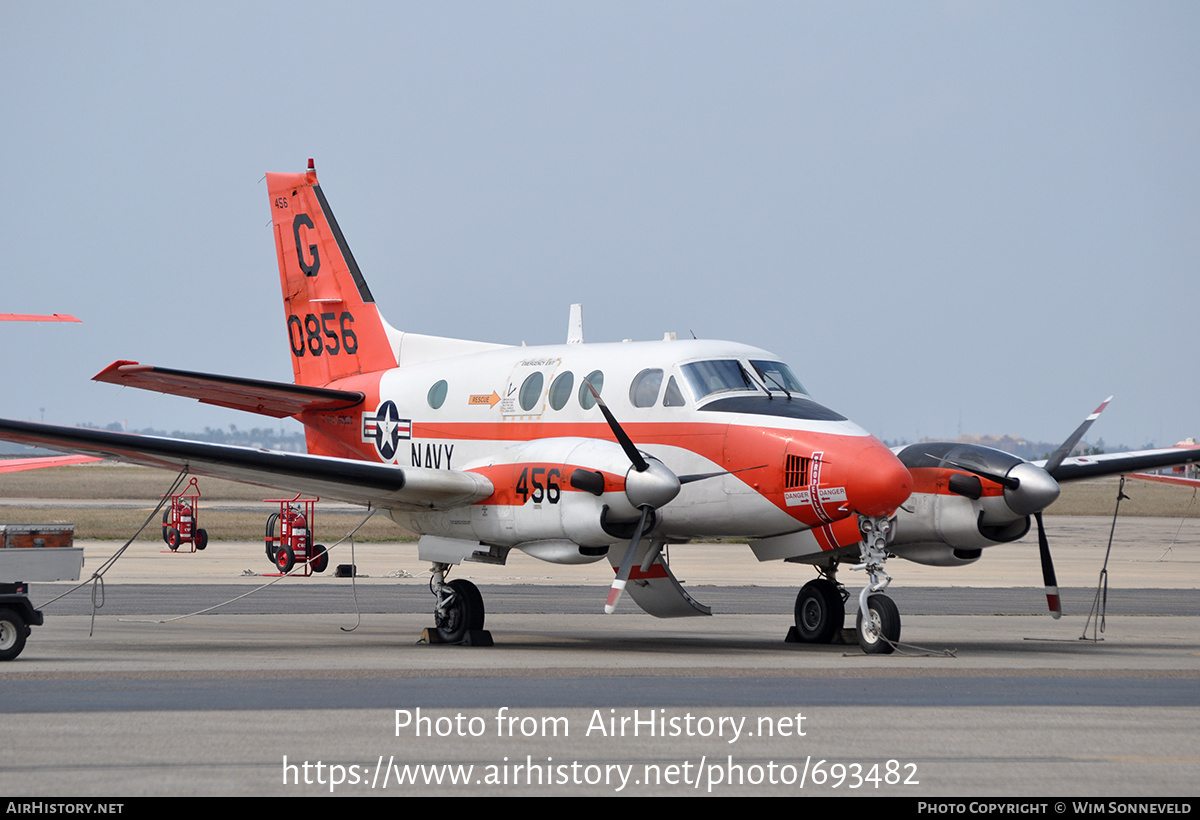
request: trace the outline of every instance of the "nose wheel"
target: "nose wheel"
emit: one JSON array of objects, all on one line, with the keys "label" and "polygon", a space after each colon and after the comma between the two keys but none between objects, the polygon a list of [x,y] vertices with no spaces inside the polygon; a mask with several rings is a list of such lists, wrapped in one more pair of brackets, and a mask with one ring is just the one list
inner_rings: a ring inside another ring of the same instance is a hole
[{"label": "nose wheel", "polygon": [[864,618],[861,609],[857,615],[856,624],[859,643],[866,654],[891,654],[900,638],[901,622],[898,609],[892,599],[886,595],[876,594],[869,597],[867,603],[869,618]]}]

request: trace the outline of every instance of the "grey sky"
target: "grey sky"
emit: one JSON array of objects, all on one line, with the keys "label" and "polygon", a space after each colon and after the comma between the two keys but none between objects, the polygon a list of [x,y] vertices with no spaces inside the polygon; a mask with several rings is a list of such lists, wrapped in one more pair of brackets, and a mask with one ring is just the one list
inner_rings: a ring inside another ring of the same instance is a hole
[{"label": "grey sky", "polygon": [[514,343],[558,343],[565,338],[569,302],[583,301],[588,340],[656,339],[669,330],[760,345],[786,358],[814,394],[884,439],[990,431],[1059,441],[1110,392],[1117,397],[1091,435],[1132,446],[1200,434],[1193,313],[1200,300],[1200,6],[1186,3],[567,3],[207,4],[17,3],[0,3],[0,153],[8,182],[0,211],[6,252],[0,311],[76,313],[85,325],[0,325],[8,371],[0,416],[65,423],[126,420],[131,427],[261,426],[260,418],[88,381],[114,359],[287,381],[291,376],[263,172],[301,170],[312,155],[326,194],[385,315],[401,329]]}]

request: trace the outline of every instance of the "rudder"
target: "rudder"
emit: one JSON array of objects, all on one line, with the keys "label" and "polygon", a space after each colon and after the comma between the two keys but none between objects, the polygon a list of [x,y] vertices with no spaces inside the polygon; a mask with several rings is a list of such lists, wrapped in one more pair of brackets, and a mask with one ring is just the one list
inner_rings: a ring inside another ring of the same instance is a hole
[{"label": "rudder", "polygon": [[312,159],[306,174],[266,173],[289,340],[296,384],[322,386],[348,376],[396,367],[397,361],[375,302],[317,181]]}]

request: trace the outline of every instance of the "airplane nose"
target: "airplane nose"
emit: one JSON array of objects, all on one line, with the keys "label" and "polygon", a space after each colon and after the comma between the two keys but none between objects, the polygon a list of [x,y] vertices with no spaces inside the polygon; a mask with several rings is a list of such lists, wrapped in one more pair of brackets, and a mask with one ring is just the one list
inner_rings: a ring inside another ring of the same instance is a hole
[{"label": "airplane nose", "polygon": [[853,459],[847,487],[848,500],[851,509],[864,515],[878,517],[891,515],[911,495],[913,484],[912,476],[907,469],[892,452],[878,441],[874,441],[871,446],[866,447]]}]

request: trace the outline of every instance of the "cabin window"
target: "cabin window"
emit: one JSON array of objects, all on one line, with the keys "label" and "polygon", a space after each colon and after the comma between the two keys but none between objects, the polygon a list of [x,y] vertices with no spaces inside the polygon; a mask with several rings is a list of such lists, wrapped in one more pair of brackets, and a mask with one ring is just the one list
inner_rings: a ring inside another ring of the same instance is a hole
[{"label": "cabin window", "polygon": [[653,406],[657,401],[662,382],[663,373],[662,369],[653,368],[642,371],[635,377],[631,385],[629,394],[631,402],[635,407],[643,408]]},{"label": "cabin window", "polygon": [[595,389],[597,394],[602,394],[604,379],[604,375],[600,370],[590,372],[580,387],[578,393],[578,399],[581,406],[585,411],[595,406],[596,401],[588,385]]},{"label": "cabin window", "polygon": [[668,407],[685,406],[685,400],[674,376],[670,376],[663,399],[663,406]]},{"label": "cabin window", "polygon": [[448,386],[446,380],[440,380],[432,385],[427,395],[427,399],[429,406],[433,409],[438,409],[443,405],[447,395]]},{"label": "cabin window", "polygon": [[555,378],[550,388],[548,396],[550,405],[555,411],[562,410],[569,399],[573,386],[573,375],[570,371],[566,371]]},{"label": "cabin window", "polygon": [[689,363],[680,367],[685,379],[697,400],[713,394],[731,391],[758,390],[739,361],[730,359]]},{"label": "cabin window", "polygon": [[519,396],[519,402],[523,410],[528,411],[532,411],[540,398],[544,382],[544,377],[541,371],[535,371],[528,376],[523,383],[520,389]]}]

